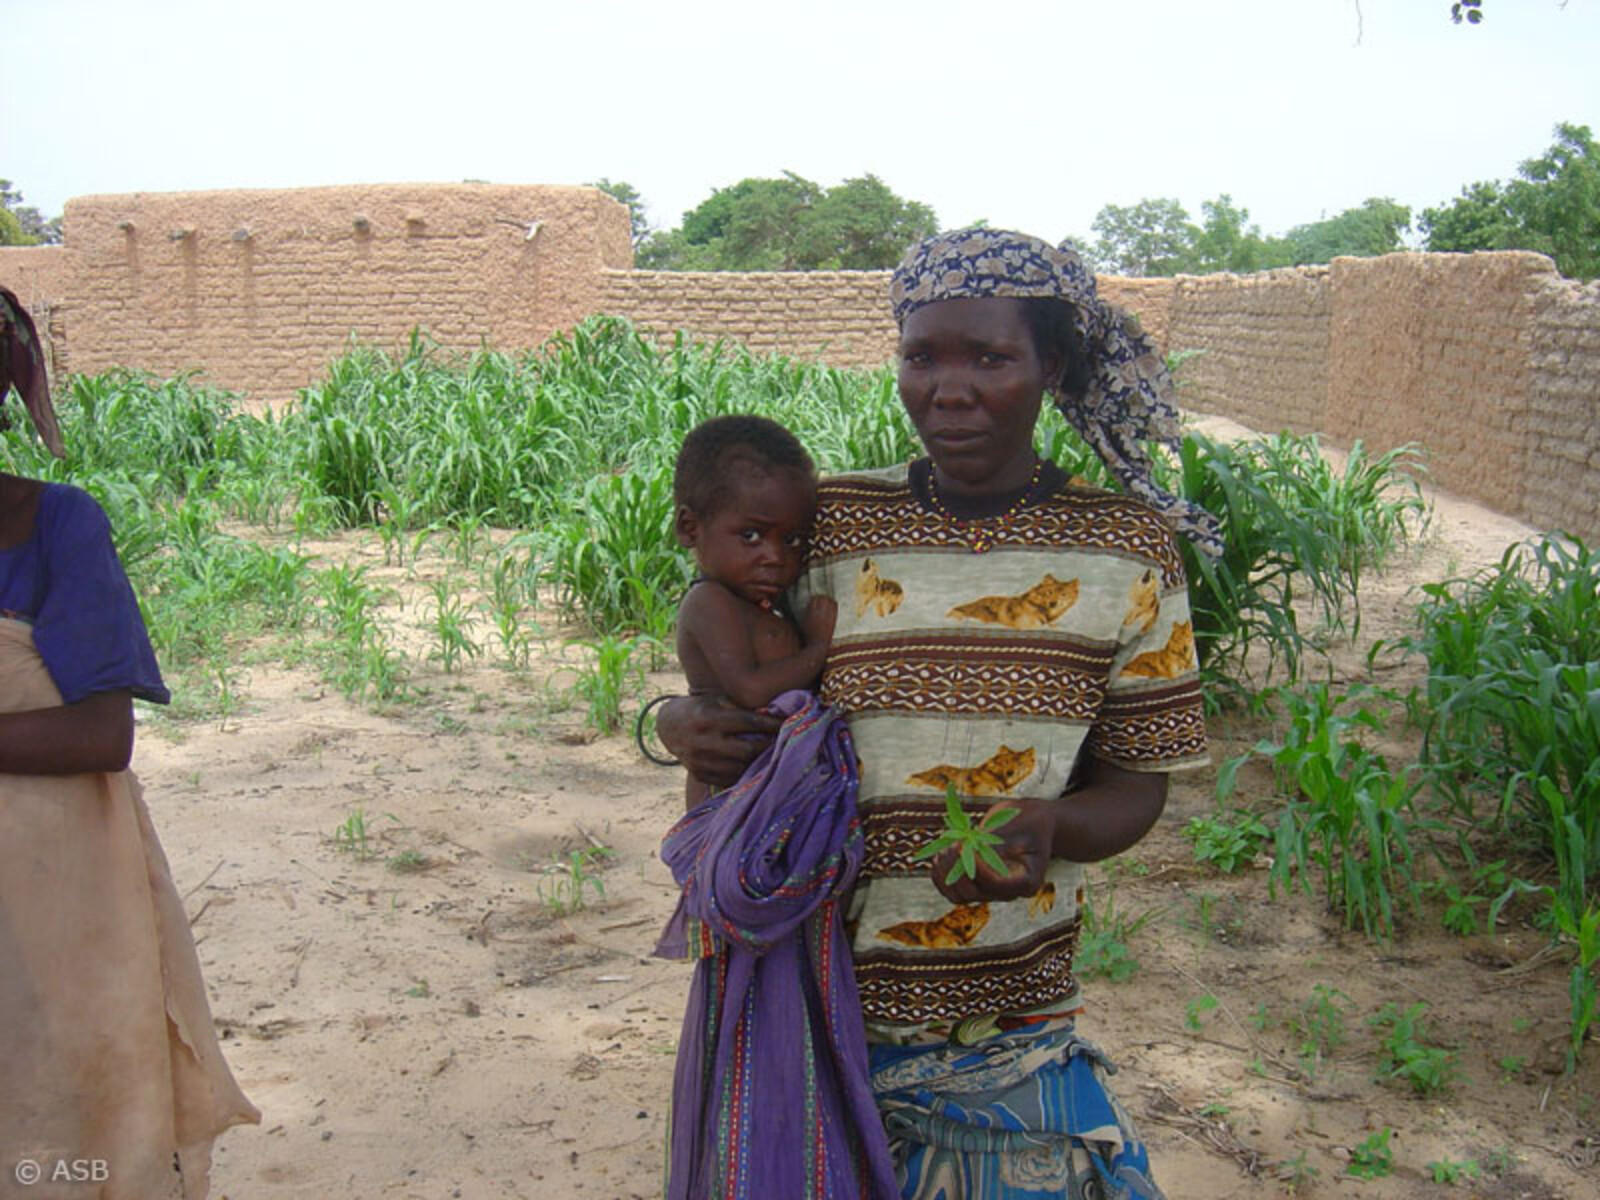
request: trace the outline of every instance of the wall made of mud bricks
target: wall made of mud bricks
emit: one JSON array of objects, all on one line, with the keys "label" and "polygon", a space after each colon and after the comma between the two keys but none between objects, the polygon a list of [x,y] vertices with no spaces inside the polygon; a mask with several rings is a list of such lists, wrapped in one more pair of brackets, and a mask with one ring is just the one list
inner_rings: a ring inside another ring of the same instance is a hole
[{"label": "wall made of mud bricks", "polygon": [[1300,268],[1243,276],[1223,275],[1177,278],[1165,332],[1166,350],[1191,353],[1179,371],[1180,395],[1185,406],[1224,415],[1258,430],[1308,433],[1320,430],[1328,402],[1330,283],[1327,268]]},{"label": "wall made of mud bricks", "polygon": [[1358,438],[1375,451],[1414,441],[1426,448],[1432,481],[1510,514],[1522,514],[1522,446],[1532,378],[1528,352],[1534,295],[1554,272],[1549,260],[1526,252],[1476,255],[1398,254],[1376,259],[1337,259],[1333,265],[1332,353],[1329,368],[1329,403],[1322,429],[1345,446]]},{"label": "wall made of mud bricks", "polygon": [[1600,546],[1600,282],[1583,285],[1561,279],[1549,279],[1536,298],[1529,357],[1532,373],[1521,470],[1523,517],[1541,528],[1561,529],[1585,539],[1592,546]]},{"label": "wall made of mud bricks", "polygon": [[352,338],[394,347],[419,325],[445,346],[469,350],[486,341],[505,346],[531,346],[600,308],[600,272],[631,264],[626,208],[592,188],[486,185],[381,185],[290,190],[100,196],[72,199],[64,211],[73,370],[91,373],[122,364],[162,374],[200,368],[210,381],[258,399],[280,400],[319,376]]},{"label": "wall made of mud bricks", "polygon": [[65,333],[67,315],[65,301],[69,287],[69,258],[63,246],[0,247],[0,284],[13,292],[28,310],[46,345],[48,371],[52,380],[64,377],[69,369]]},{"label": "wall made of mud bricks", "polygon": [[773,353],[845,367],[878,368],[893,359],[898,335],[887,302],[889,273],[885,271],[774,273],[606,271],[601,298],[603,311],[629,318],[640,330],[666,342],[681,328],[704,340],[729,339],[760,353]]}]

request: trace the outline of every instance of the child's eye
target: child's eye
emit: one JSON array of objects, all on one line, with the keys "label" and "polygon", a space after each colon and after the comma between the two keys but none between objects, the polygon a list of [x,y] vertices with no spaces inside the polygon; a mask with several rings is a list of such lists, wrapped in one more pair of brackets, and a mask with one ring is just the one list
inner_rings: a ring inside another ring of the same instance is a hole
[{"label": "child's eye", "polygon": [[789,534],[785,539],[786,545],[795,549],[803,549],[806,544],[806,535],[802,533]]},{"label": "child's eye", "polygon": [[761,535],[759,531],[754,529],[746,529],[739,534],[740,538],[743,543],[747,545],[758,545],[761,539]]},{"label": "child's eye", "polygon": [[994,351],[986,351],[979,355],[979,362],[985,366],[996,366],[1003,365],[1010,361],[1009,355]]}]

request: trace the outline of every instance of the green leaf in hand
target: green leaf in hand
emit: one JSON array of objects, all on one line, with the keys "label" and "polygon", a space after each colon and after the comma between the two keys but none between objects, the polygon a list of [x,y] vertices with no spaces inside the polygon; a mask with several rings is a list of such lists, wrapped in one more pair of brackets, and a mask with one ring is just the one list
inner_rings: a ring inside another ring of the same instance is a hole
[{"label": "green leaf in hand", "polygon": [[947,784],[945,800],[946,808],[944,825],[937,837],[913,855],[915,861],[931,858],[952,847],[958,847],[958,854],[945,879],[946,884],[952,884],[961,878],[977,878],[977,863],[980,859],[998,874],[1005,875],[1009,869],[993,848],[1003,843],[1003,839],[991,832],[1016,816],[1018,810],[1012,807],[991,807],[975,825],[963,807],[953,784]]}]

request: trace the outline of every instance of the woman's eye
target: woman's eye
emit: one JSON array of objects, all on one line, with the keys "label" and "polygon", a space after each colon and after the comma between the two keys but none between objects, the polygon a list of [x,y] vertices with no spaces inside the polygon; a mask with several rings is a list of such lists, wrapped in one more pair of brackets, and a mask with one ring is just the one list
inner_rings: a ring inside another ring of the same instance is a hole
[{"label": "woman's eye", "polygon": [[980,354],[979,359],[980,363],[985,366],[996,366],[1003,365],[1011,360],[1009,356],[999,352],[991,351],[987,351]]}]

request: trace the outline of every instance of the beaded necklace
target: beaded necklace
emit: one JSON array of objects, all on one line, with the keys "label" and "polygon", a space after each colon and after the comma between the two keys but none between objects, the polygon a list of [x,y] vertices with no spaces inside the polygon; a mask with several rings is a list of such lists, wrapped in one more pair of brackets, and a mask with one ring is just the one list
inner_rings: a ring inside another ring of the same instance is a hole
[{"label": "beaded necklace", "polygon": [[[1043,459],[1037,458],[1029,482],[1014,502],[1002,513],[993,517],[963,519],[955,517],[939,498],[935,471],[930,467],[928,475],[928,498],[935,512],[953,525],[974,554],[981,554],[990,549],[998,536],[1008,531],[1012,520],[1031,500],[1040,481],[1043,467]],[[974,528],[980,521],[989,528]]]}]

